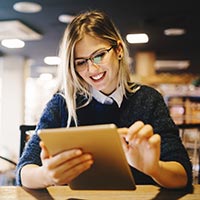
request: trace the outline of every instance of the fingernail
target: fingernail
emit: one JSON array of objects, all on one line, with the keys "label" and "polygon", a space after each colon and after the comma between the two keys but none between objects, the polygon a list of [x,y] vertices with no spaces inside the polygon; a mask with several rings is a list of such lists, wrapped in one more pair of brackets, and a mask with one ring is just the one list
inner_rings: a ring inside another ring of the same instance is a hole
[{"label": "fingernail", "polygon": [[76,150],[75,154],[77,155],[81,155],[82,153],[82,151],[80,150]]},{"label": "fingernail", "polygon": [[93,163],[93,160],[89,160],[88,163],[90,165],[94,164]]}]

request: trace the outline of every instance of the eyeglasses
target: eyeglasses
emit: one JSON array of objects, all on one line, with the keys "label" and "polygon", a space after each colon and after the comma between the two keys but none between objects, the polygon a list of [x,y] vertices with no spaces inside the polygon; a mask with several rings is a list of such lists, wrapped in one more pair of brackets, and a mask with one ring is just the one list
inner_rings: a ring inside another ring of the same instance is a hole
[{"label": "eyeglasses", "polygon": [[105,64],[106,58],[108,54],[110,51],[114,46],[109,47],[111,48],[100,50],[91,55],[90,57],[86,58],[79,58],[75,59],[75,67],[76,71],[84,71],[88,66],[88,61],[90,60],[93,64],[102,65],[100,64]]}]

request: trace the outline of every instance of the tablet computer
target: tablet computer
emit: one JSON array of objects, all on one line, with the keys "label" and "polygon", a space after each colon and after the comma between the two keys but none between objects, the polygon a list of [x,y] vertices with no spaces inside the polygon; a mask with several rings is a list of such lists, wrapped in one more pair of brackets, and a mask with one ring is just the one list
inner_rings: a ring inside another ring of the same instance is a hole
[{"label": "tablet computer", "polygon": [[38,130],[39,136],[46,146],[49,152],[52,156],[58,153],[68,149],[77,148],[81,148],[85,152],[89,152],[93,155],[94,162],[91,168],[81,174],[72,181],[69,185],[70,189],[85,190],[118,190],[132,190],[136,189],[136,185],[129,166],[124,153],[121,142],[119,134],[117,131],[117,127],[113,124],[106,124],[102,125],[83,126],[67,128],[58,128],[44,129]]}]

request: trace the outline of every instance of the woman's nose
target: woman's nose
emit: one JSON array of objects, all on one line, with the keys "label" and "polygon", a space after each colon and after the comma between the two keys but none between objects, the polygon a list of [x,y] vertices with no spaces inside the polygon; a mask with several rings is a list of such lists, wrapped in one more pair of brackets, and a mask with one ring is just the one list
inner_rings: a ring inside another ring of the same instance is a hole
[{"label": "woman's nose", "polygon": [[86,61],[88,62],[88,71],[91,72],[96,70],[100,67],[99,66],[90,60]]}]

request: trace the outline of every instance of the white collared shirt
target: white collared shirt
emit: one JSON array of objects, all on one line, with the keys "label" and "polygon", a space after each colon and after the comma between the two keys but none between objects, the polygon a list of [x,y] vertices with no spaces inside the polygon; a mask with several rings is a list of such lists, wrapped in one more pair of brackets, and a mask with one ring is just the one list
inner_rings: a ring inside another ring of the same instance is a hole
[{"label": "white collared shirt", "polygon": [[112,94],[108,96],[104,94],[92,87],[91,86],[90,91],[93,97],[99,102],[103,104],[112,104],[114,100],[117,104],[119,108],[120,107],[123,99],[123,95],[121,86],[117,88]]}]

